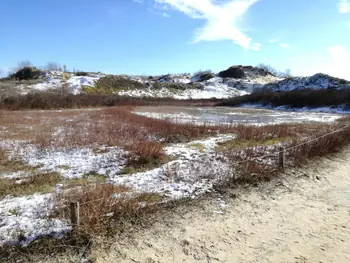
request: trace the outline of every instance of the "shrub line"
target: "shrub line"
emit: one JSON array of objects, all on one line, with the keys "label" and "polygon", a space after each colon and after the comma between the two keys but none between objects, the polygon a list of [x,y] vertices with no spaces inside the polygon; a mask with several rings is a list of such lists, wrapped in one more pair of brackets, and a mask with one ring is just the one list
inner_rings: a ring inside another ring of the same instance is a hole
[{"label": "shrub line", "polygon": [[[350,124],[346,126],[339,129],[328,133],[318,137],[305,142],[303,142],[294,146],[289,147],[285,148],[284,149],[285,152],[288,151],[292,150],[305,145],[313,142],[326,137],[333,134],[340,132],[347,129],[348,128],[350,128]],[[280,150],[274,153],[271,153],[267,155],[259,156],[260,159],[264,158],[269,157],[275,156],[283,152],[283,151]],[[234,164],[242,164],[247,162],[251,160],[246,160],[242,161],[233,163]],[[252,158],[255,159],[257,158]]]}]

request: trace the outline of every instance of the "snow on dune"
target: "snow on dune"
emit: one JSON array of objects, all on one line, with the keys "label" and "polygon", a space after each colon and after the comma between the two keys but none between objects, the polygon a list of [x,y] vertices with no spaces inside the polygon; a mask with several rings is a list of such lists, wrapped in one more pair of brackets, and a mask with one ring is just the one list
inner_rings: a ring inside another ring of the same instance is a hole
[{"label": "snow on dune", "polygon": [[100,77],[100,76],[95,77],[85,76],[72,76],[67,82],[69,85],[69,93],[74,94],[80,94],[82,91],[82,86],[88,86],[92,87],[94,86],[94,82],[101,78]]},{"label": "snow on dune", "polygon": [[[189,88],[182,90],[170,90],[166,88],[158,89],[149,88],[141,89],[119,91],[117,94],[124,96],[141,97],[160,97],[158,98],[171,97],[177,99],[196,99],[227,98],[244,95],[248,94],[247,90],[251,90],[255,84],[247,83],[241,83],[237,81],[233,82],[225,81],[221,78],[217,77],[209,80],[202,83],[200,88]],[[186,81],[184,79],[180,81]]]},{"label": "snow on dune", "polygon": [[336,78],[323,74],[316,74],[309,77],[295,77],[289,78],[273,83],[267,84],[263,87],[269,90],[278,91],[290,91],[300,89],[312,89],[316,90],[323,89],[350,89],[350,82],[348,81]]},{"label": "snow on dune", "polygon": [[82,86],[88,86],[93,87],[95,82],[102,77],[102,75],[80,76],[76,76],[72,75],[67,81],[63,77],[63,72],[53,72],[48,72],[42,82],[37,84],[29,85],[23,91],[23,95],[31,91],[37,91],[56,90],[61,88],[68,83],[68,92],[72,94],[80,94],[82,91]]}]

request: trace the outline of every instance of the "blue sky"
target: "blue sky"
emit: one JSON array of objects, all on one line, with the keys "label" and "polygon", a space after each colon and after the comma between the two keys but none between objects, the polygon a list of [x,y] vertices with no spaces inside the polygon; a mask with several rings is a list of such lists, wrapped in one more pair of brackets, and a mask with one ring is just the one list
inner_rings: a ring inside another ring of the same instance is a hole
[{"label": "blue sky", "polygon": [[311,75],[319,71],[350,80],[350,1],[346,0],[73,0],[0,0],[0,71],[5,72],[14,67],[21,61],[28,60],[40,67],[51,61],[67,65],[69,69],[76,69],[121,74],[156,74],[192,72],[202,69],[210,69],[219,71],[236,64],[255,65],[262,63],[270,64],[280,70],[291,69],[294,75]]}]

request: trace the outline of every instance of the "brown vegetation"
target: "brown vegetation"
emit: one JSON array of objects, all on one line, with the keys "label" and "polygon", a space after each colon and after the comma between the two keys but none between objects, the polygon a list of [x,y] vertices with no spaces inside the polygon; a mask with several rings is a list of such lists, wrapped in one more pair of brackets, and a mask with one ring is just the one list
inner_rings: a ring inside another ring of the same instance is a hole
[{"label": "brown vegetation", "polygon": [[165,163],[170,159],[165,155],[162,144],[158,142],[152,141],[145,141],[143,142],[139,142],[132,145],[128,147],[131,153],[128,158],[126,166],[123,173],[133,173],[139,171],[149,170]]},{"label": "brown vegetation", "polygon": [[56,173],[46,173],[44,174],[35,174],[25,178],[19,181],[15,179],[0,179],[0,199],[8,195],[15,196],[27,195],[39,192],[42,193],[51,192],[54,186],[61,181],[61,176]]},{"label": "brown vegetation", "polygon": [[[296,167],[302,165],[315,158],[332,154],[337,152],[350,143],[350,123],[344,119],[344,120],[333,125],[329,124],[290,125],[288,129],[294,130],[294,134],[284,132],[279,134],[286,135],[293,135],[293,139],[281,142],[285,148],[285,167],[290,168]],[[235,184],[240,183],[245,183],[254,184],[260,181],[270,180],[274,177],[278,175],[281,168],[279,164],[280,145],[270,145],[266,146],[262,140],[259,144],[248,144],[248,147],[228,147],[223,152],[229,159],[232,164],[235,176],[230,182]],[[260,130],[259,135],[263,134],[264,127],[260,127],[255,130]]]},{"label": "brown vegetation", "polygon": [[127,96],[96,94],[80,94],[76,95],[70,94],[57,94],[57,92],[47,92],[30,93],[26,95],[21,95],[7,96],[0,100],[0,109],[12,110],[35,109],[63,109],[76,108],[99,107],[104,107],[128,105],[136,106],[159,105],[191,106],[213,106],[222,100],[217,99],[191,100],[178,100],[170,98],[152,98],[148,97],[138,98]]},{"label": "brown vegetation", "polygon": [[[162,201],[161,195],[151,193],[141,194],[132,193],[130,189],[122,186],[117,186],[104,183],[91,185],[84,185],[72,191],[65,191],[56,197],[59,204],[68,204],[71,202],[79,202],[80,206],[80,216],[81,220],[78,232],[93,236],[109,235],[113,235],[123,230],[121,226],[125,224],[135,223],[145,214],[155,211],[156,207],[151,205],[152,203]],[[58,206],[58,210],[54,212],[53,216],[58,217],[64,217],[69,219],[70,215],[69,207]]]}]

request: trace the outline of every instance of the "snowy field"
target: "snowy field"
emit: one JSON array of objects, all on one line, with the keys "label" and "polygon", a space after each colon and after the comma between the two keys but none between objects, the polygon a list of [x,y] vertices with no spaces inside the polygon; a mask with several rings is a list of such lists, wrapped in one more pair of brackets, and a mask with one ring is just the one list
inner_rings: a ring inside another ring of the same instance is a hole
[{"label": "snowy field", "polygon": [[195,108],[197,107],[140,107],[136,108],[135,113],[144,116],[160,119],[165,119],[180,122],[217,125],[218,124],[230,124],[235,123],[257,125],[261,125],[285,123],[323,122],[332,122],[344,115],[333,113],[308,111],[306,112],[301,110],[291,112],[279,110],[272,110],[255,108],[251,108],[247,107],[243,108],[215,107]]},{"label": "snowy field", "polygon": [[[43,149],[31,143],[24,143],[17,139],[1,140],[0,147],[8,151],[9,159],[19,159],[27,165],[35,168],[37,172],[58,172],[64,180],[70,180],[76,178],[82,178],[88,174],[94,174],[105,177],[106,182],[130,188],[130,194],[143,192],[161,194],[167,200],[188,197],[193,198],[204,193],[213,191],[213,185],[231,176],[232,171],[222,155],[216,151],[217,143],[235,139],[235,134],[219,134],[217,135],[184,143],[166,144],[164,148],[166,154],[171,157],[170,161],[156,168],[147,171],[123,174],[123,170],[126,166],[128,152],[122,147],[113,147],[101,146],[97,148],[87,147],[58,148],[52,147]],[[52,193],[36,193],[31,195],[18,197],[8,196],[0,199],[0,244],[14,244],[18,243],[25,245],[43,235],[52,234],[58,237],[71,229],[67,221],[55,218],[49,216],[54,204],[55,197],[62,189],[60,182]],[[185,122],[226,124],[239,123],[260,125],[265,124],[312,122],[332,122],[341,117],[340,114],[319,113],[309,112],[284,112],[269,110],[219,108],[169,107],[139,107],[134,110],[138,114],[155,118],[162,118]],[[0,179],[15,179],[17,184],[25,181],[28,174],[28,170],[10,171],[0,171]],[[55,111],[54,114],[67,114],[71,121],[79,120],[70,116],[76,111]],[[87,118],[87,112],[82,111],[81,118]],[[56,129],[53,133],[60,137],[60,129]],[[99,108],[91,111],[98,116]],[[5,132],[7,127],[1,127]],[[45,123],[43,116],[41,123]],[[40,111],[41,115],[45,111]]]}]

